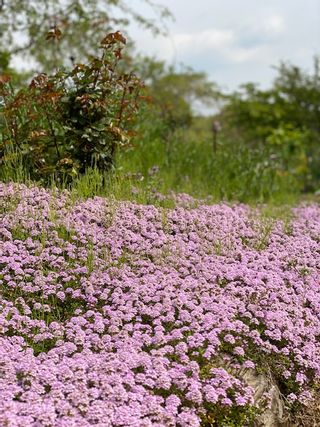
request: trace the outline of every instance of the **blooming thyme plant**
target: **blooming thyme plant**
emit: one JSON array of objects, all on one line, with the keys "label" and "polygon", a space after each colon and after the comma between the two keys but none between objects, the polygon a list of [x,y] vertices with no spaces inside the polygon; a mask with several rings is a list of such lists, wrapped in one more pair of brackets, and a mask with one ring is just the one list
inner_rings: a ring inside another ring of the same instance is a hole
[{"label": "blooming thyme plant", "polygon": [[263,246],[259,246],[258,221],[250,208],[240,205],[195,205],[190,198],[179,196],[174,210],[97,198],[72,203],[68,192],[57,192],[14,184],[0,184],[0,426],[98,426],[181,427],[250,425],[259,414],[252,387],[246,382],[242,371],[271,372],[290,411],[311,400],[320,377],[319,312],[320,305],[319,266],[320,207],[315,205],[294,208],[289,234],[282,221],[275,221]]}]

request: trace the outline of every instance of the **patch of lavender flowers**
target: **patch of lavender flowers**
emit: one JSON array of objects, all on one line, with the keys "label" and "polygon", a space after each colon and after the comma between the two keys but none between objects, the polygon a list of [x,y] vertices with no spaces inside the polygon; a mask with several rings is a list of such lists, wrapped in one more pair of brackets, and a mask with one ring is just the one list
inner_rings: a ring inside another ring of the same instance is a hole
[{"label": "patch of lavender flowers", "polygon": [[28,426],[64,427],[107,426],[155,427],[217,425],[235,413],[244,426],[255,404],[253,389],[242,379],[241,372],[247,369],[270,370],[289,404],[310,400],[320,375],[320,244],[320,207],[315,205],[295,208],[289,234],[281,221],[276,221],[260,246],[259,224],[252,210],[242,205],[186,206],[193,201],[182,195],[175,209],[165,209],[97,198],[72,204],[67,192],[59,193],[13,184],[0,184],[0,425],[9,427]]}]

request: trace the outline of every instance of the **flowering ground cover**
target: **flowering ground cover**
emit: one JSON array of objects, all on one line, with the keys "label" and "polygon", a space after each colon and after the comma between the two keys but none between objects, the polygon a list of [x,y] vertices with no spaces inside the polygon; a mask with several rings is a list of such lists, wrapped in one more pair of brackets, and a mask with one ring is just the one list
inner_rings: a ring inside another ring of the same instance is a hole
[{"label": "flowering ground cover", "polygon": [[251,386],[245,380],[244,372],[268,373],[276,383],[288,410],[298,410],[302,404],[308,405],[317,391],[320,374],[320,219],[320,206],[314,205],[297,207],[286,220],[263,220],[258,211],[243,205],[214,205],[198,204],[184,196],[177,197],[174,210],[97,198],[72,203],[67,192],[56,192],[13,184],[0,184],[0,426],[55,426],[59,427],[112,426],[156,427],[237,426],[252,425],[261,410],[261,402],[268,406],[270,396],[266,393],[258,406]]}]

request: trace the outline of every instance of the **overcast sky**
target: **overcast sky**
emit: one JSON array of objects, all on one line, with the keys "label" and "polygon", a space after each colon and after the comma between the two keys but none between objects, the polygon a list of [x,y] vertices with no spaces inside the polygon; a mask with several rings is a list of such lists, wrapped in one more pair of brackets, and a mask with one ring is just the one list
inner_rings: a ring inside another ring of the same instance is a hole
[{"label": "overcast sky", "polygon": [[[275,75],[274,65],[278,65],[281,60],[288,61],[305,69],[311,69],[314,55],[320,54],[320,0],[156,0],[157,3],[167,6],[175,17],[175,21],[168,22],[169,38],[155,38],[150,34],[135,27],[131,28],[130,33],[141,51],[167,61],[171,64],[179,65],[181,63],[191,66],[198,71],[205,71],[213,81],[223,88],[233,90],[240,84],[251,81],[259,83],[262,88],[268,87]],[[131,0],[130,4],[135,5],[137,11],[150,16],[150,9],[140,0]]]}]

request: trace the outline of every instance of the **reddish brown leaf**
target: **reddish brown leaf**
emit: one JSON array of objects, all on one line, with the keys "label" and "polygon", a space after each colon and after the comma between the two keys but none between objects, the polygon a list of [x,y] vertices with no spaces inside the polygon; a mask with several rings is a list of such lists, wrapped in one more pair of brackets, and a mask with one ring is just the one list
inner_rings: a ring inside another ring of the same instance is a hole
[{"label": "reddish brown leaf", "polygon": [[117,59],[122,59],[122,49],[120,48],[115,51],[115,55]]},{"label": "reddish brown leaf", "polygon": [[118,31],[114,33],[109,33],[103,40],[102,38],[101,45],[103,46],[110,45],[114,44],[118,42],[125,44],[126,44],[126,40],[124,36]]},{"label": "reddish brown leaf", "polygon": [[114,36],[115,40],[116,40],[124,44],[126,44],[126,38],[118,31],[114,33]]},{"label": "reddish brown leaf", "polygon": [[4,74],[0,75],[0,84],[4,84],[10,81],[11,80],[11,76],[7,74]]},{"label": "reddish brown leaf", "polygon": [[41,73],[32,80],[29,86],[31,88],[42,88],[46,85],[48,80],[48,76],[44,73]]},{"label": "reddish brown leaf", "polygon": [[62,33],[60,29],[56,27],[54,27],[47,32],[46,36],[46,40],[60,40],[61,36],[62,38]]}]

